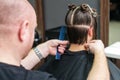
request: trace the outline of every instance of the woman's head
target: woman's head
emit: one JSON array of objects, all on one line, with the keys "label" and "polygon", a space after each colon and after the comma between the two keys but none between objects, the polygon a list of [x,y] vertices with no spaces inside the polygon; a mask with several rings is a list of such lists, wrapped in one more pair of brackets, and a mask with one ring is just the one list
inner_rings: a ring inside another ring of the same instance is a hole
[{"label": "woman's head", "polygon": [[[68,38],[70,42],[70,43],[81,44],[83,44],[88,41],[88,35],[90,28],[93,29],[92,34],[95,34],[95,31],[97,26],[96,21],[97,13],[87,4],[83,4],[79,6],[71,5],[69,6],[69,10],[66,16],[65,23],[66,21],[67,29]],[[92,37],[94,37],[93,35]]]}]

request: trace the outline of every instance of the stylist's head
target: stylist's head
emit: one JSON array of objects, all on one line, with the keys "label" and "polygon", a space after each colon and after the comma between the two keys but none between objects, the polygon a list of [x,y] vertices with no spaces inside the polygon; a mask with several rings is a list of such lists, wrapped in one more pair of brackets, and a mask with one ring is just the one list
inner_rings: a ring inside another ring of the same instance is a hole
[{"label": "stylist's head", "polygon": [[0,0],[0,51],[4,50],[7,55],[7,52],[12,54],[14,55],[18,55],[19,53],[19,57],[23,58],[24,57],[25,57],[32,46],[34,37],[34,31],[37,24],[36,23],[36,16],[35,12],[33,8],[29,3],[27,0]]},{"label": "stylist's head", "polygon": [[97,26],[96,22],[96,18],[97,14],[88,4],[82,4],[79,6],[73,5],[67,6],[69,7],[69,11],[67,12],[65,21],[67,26],[67,30],[68,38],[70,42],[70,43],[79,44],[83,44],[90,41],[94,36],[95,38],[94,34],[94,30],[95,31]]}]

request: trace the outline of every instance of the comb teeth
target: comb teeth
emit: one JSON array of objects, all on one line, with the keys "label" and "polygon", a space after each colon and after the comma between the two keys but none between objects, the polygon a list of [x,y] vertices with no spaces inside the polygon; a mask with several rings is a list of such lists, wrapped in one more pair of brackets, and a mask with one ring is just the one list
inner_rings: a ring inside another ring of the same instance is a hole
[{"label": "comb teeth", "polygon": [[[65,36],[65,32],[66,30],[65,26],[62,26],[60,30],[59,39],[60,40],[64,40]],[[58,49],[57,47],[57,51],[55,59],[58,60],[60,59],[60,54],[58,50]],[[58,47],[59,47],[59,46],[58,45]]]}]

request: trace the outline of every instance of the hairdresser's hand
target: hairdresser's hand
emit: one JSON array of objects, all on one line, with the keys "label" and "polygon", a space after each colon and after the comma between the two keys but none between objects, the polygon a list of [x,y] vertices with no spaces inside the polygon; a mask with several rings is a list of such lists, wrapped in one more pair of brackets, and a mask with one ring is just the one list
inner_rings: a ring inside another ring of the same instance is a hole
[{"label": "hairdresser's hand", "polygon": [[108,65],[106,55],[105,57],[104,50],[104,46],[102,41],[100,40],[93,40],[91,41],[86,45],[94,55],[94,57],[93,64],[88,76],[87,80],[110,80],[109,73]]},{"label": "hairdresser's hand", "polygon": [[61,54],[65,52],[64,51],[66,47],[66,46],[68,43],[68,41],[63,41],[55,39],[53,40],[49,40],[43,43],[38,46],[36,47],[38,47],[40,51],[43,56],[43,57],[47,57],[49,54],[54,55],[56,55],[57,49],[58,44],[59,45],[58,50]]},{"label": "hairdresser's hand", "polygon": [[87,47],[90,51],[92,53],[96,55],[97,54],[104,54],[104,45],[102,41],[100,40],[93,40],[91,41],[84,46]]}]

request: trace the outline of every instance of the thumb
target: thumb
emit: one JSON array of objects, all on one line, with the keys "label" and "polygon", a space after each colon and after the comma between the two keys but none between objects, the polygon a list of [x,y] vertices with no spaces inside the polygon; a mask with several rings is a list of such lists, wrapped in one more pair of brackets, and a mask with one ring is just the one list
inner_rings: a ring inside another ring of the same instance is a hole
[{"label": "thumb", "polygon": [[87,51],[89,50],[89,44],[87,42],[84,46]]}]

